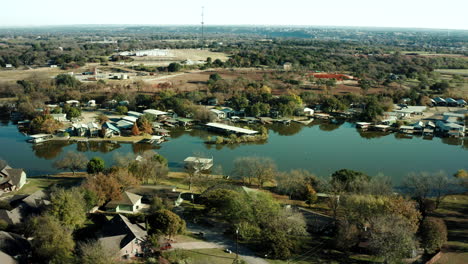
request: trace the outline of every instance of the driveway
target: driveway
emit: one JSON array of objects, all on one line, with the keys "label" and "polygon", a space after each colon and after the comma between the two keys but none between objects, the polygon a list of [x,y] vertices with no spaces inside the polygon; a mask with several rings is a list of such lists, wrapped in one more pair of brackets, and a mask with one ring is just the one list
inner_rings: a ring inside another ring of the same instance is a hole
[{"label": "driveway", "polygon": [[[203,232],[205,241],[203,242],[192,242],[174,243],[172,244],[173,248],[186,249],[192,249],[215,248],[224,248],[229,249],[235,254],[236,249],[236,245],[235,241],[230,238],[223,235],[223,230],[213,227],[214,228],[209,228],[196,224],[187,222],[187,231],[196,233]],[[239,245],[239,257],[245,261],[250,264],[269,264],[264,259],[256,256],[253,251],[244,246]]]}]

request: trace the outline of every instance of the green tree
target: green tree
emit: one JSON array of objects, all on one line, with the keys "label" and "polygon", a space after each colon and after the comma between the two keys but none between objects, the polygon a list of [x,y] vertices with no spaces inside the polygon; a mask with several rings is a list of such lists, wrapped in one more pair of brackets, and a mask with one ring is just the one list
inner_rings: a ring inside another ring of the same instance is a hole
[{"label": "green tree", "polygon": [[50,215],[43,215],[32,218],[28,225],[28,230],[30,231],[30,235],[35,238],[32,241],[33,251],[36,256],[44,262],[41,263],[49,263],[66,264],[71,263],[73,250],[75,245],[71,231],[58,220],[54,217]]},{"label": "green tree", "polygon": [[72,171],[74,176],[75,175],[75,171],[85,169],[88,161],[88,160],[84,154],[70,151],[71,152],[67,152],[63,158],[55,161],[54,165],[57,169],[66,170],[68,169]]},{"label": "green tree", "polygon": [[128,108],[125,106],[117,106],[115,110],[116,110],[117,113],[121,115],[125,115],[128,111]]},{"label": "green tree", "polygon": [[86,203],[83,196],[83,193],[76,188],[68,190],[62,189],[58,189],[52,192],[51,197],[51,204],[49,210],[50,214],[60,221],[64,226],[71,230],[78,228],[83,226],[86,219]]},{"label": "green tree", "polygon": [[82,83],[72,76],[68,74],[60,74],[56,76],[55,81],[56,85],[59,86],[63,86],[72,88],[76,88]]},{"label": "green tree", "polygon": [[163,234],[167,236],[171,237],[175,235],[180,234],[185,232],[186,226],[185,221],[181,219],[178,215],[166,209],[161,210],[156,212],[148,216],[147,220],[149,225],[149,234]]},{"label": "green tree", "polygon": [[172,62],[174,63],[170,63],[167,69],[168,69],[169,72],[177,72],[181,70],[182,69],[182,65],[181,65],[178,63]]},{"label": "green tree", "polygon": [[421,245],[427,253],[431,254],[441,249],[443,245],[447,242],[447,228],[443,220],[438,218],[431,217],[427,217],[422,221],[420,228],[421,241]]},{"label": "green tree", "polygon": [[87,164],[87,172],[90,174],[95,174],[101,172],[105,169],[105,163],[103,159],[99,157],[93,157]]}]

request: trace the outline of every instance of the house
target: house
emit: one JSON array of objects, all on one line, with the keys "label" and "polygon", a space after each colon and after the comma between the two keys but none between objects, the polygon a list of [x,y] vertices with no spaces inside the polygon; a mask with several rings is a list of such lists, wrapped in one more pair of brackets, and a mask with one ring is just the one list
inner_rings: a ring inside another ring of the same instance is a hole
[{"label": "house", "polygon": [[83,137],[87,135],[88,131],[88,125],[84,124],[74,124],[72,125],[74,133],[74,134],[79,137]]},{"label": "house", "polygon": [[223,111],[216,109],[211,109],[210,112],[214,113],[218,119],[225,119],[226,117],[226,113]]},{"label": "house", "polygon": [[124,120],[132,123],[132,124],[136,122],[138,119],[137,117],[133,116],[126,116],[121,119]]},{"label": "house", "polygon": [[188,169],[198,171],[204,171],[208,170],[212,168],[214,164],[213,162],[213,158],[209,158],[191,157],[187,157],[184,161],[185,165],[183,166]]},{"label": "house", "polygon": [[307,107],[303,109],[303,111],[304,115],[309,116],[313,116],[314,114],[314,110],[310,108]]},{"label": "house", "polygon": [[465,100],[461,99],[459,99],[458,101],[457,99],[458,106],[463,107],[468,104],[467,103]]},{"label": "house", "polygon": [[449,136],[458,137],[463,137],[465,134],[465,126],[460,124],[449,122],[437,121],[436,125],[440,132],[441,132]]},{"label": "house", "polygon": [[288,71],[292,70],[292,66],[293,66],[291,62],[285,62],[283,65],[283,69],[284,71]]},{"label": "house", "polygon": [[109,138],[115,136],[120,136],[121,134],[120,129],[115,126],[109,122],[105,122],[102,126],[104,132],[104,137]]},{"label": "house", "polygon": [[[3,231],[0,231],[0,263],[4,264],[11,263],[27,263],[28,257],[31,251],[31,246],[29,241],[25,238],[17,234]],[[10,258],[14,260],[14,262],[8,262]]]},{"label": "house", "polygon": [[129,111],[128,110],[127,115],[130,116],[138,118],[144,114],[134,111]]},{"label": "house", "polygon": [[74,107],[79,106],[80,102],[77,100],[69,100],[64,103],[68,104],[72,106],[76,106]]},{"label": "house", "polygon": [[91,107],[95,107],[96,105],[96,101],[94,100],[89,100],[87,104],[87,106]]},{"label": "house", "polygon": [[66,117],[66,114],[51,114],[51,115],[53,119],[58,121],[60,122],[64,122],[68,121]]},{"label": "house", "polygon": [[120,120],[116,123],[116,127],[121,130],[128,130],[132,128],[134,124],[134,122],[132,122],[125,120]]},{"label": "house", "polygon": [[88,128],[88,135],[91,137],[95,137],[99,136],[99,132],[100,130],[99,125],[93,122],[91,122],[87,124]]},{"label": "house", "polygon": [[25,219],[29,216],[33,214],[39,214],[45,206],[50,204],[49,197],[47,193],[41,190],[35,192],[28,196],[21,196],[18,198],[13,197],[10,201],[10,206],[14,208],[10,210],[0,209],[0,218],[10,225],[14,225],[18,224],[23,223]]},{"label": "house", "polygon": [[8,192],[17,190],[21,189],[26,182],[26,173],[21,169],[14,169],[8,165],[7,164],[3,164],[1,169],[0,172],[0,189],[4,192]]},{"label": "house", "polygon": [[169,113],[153,109],[147,109],[142,112],[145,114],[149,114],[153,115],[157,117],[164,115],[166,115]]},{"label": "house", "polygon": [[129,101],[127,100],[124,100],[120,101],[117,103],[121,106],[128,106],[129,105]]},{"label": "house", "polygon": [[445,100],[448,106],[458,106],[458,102],[452,98],[446,98]]},{"label": "house", "polygon": [[139,212],[142,208],[141,200],[142,196],[129,192],[125,191],[127,192],[122,193],[122,197],[118,200],[114,200],[110,202],[106,205],[106,209],[109,211],[115,212],[117,213],[121,212],[130,213],[135,213]]},{"label": "house", "polygon": [[5,68],[13,68],[13,65],[11,64],[5,64]]},{"label": "house", "polygon": [[227,108],[224,108],[220,111],[222,111],[226,114],[224,115],[228,118],[232,118],[231,117],[236,115],[236,111],[235,111],[231,108],[225,107]]},{"label": "house", "polygon": [[98,235],[99,239],[98,240],[106,251],[110,252],[114,255],[116,260],[121,260],[133,258],[142,253],[144,249],[143,246],[146,240],[147,233],[142,226],[130,222],[125,216],[118,214],[105,224]]},{"label": "house", "polygon": [[447,104],[447,102],[445,101],[446,100],[440,97],[437,97],[432,100],[434,100],[436,105],[439,106],[446,106]]}]

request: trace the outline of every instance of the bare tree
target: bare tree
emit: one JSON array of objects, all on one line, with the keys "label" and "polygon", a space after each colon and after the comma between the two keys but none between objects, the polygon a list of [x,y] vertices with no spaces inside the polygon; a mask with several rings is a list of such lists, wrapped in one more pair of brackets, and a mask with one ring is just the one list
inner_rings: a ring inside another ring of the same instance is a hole
[{"label": "bare tree", "polygon": [[72,171],[74,176],[75,175],[75,171],[85,169],[88,162],[87,158],[84,154],[76,152],[70,152],[72,151],[68,152],[67,152],[63,158],[58,160],[54,162],[54,166],[59,169],[63,170],[67,170],[68,169]]},{"label": "bare tree", "polygon": [[234,162],[234,166],[233,175],[238,178],[244,180],[244,184],[246,180],[250,186],[253,182],[253,180],[256,180],[260,189],[267,181],[272,181],[275,177],[277,173],[276,165],[274,161],[270,158],[260,157],[243,157],[237,158]]}]

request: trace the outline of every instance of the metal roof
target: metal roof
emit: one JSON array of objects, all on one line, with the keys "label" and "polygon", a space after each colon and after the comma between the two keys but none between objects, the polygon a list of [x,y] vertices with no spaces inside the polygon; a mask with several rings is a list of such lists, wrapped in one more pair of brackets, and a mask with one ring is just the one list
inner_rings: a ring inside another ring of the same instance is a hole
[{"label": "metal roof", "polygon": [[161,115],[165,115],[168,113],[166,112],[165,112],[153,109],[149,109],[142,111],[145,113],[152,114],[157,116]]},{"label": "metal roof", "polygon": [[206,126],[210,127],[224,130],[233,132],[251,135],[253,134],[257,134],[258,132],[258,131],[247,129],[227,125],[219,123],[207,123]]}]

